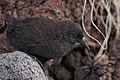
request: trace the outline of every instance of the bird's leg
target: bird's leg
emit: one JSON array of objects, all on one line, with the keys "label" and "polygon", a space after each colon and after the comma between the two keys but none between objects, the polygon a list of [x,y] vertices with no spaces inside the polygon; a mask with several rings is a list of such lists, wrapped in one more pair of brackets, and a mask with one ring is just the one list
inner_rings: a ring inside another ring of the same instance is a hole
[{"label": "bird's leg", "polygon": [[56,65],[60,63],[62,59],[62,58],[63,57],[54,59],[54,64]]},{"label": "bird's leg", "polygon": [[61,58],[51,59],[44,63],[44,67],[47,69],[53,65],[56,65],[60,63],[62,59],[62,56]]}]

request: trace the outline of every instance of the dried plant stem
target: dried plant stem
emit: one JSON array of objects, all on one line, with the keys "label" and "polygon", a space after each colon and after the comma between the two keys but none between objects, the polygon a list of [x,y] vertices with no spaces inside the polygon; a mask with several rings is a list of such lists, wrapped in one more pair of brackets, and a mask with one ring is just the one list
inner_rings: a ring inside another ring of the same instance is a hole
[{"label": "dried plant stem", "polygon": [[93,13],[95,0],[93,0],[91,11],[91,21],[94,27],[101,33],[104,38],[105,38],[105,36],[102,32],[95,24],[93,20]]},{"label": "dried plant stem", "polygon": [[[103,37],[104,39],[102,43],[98,40],[96,39],[87,32],[84,24],[84,18],[86,7],[87,0],[84,0],[83,12],[82,17],[82,25],[83,29],[87,35],[89,37],[97,42],[100,46],[100,48],[97,54],[94,58],[94,65],[95,65],[101,61],[104,57],[107,51],[108,43],[108,41],[110,37],[112,26],[114,26],[116,30],[116,38],[120,37],[120,0],[101,0],[97,1],[97,5],[95,5],[96,1],[97,0],[89,0],[89,4],[91,5],[91,17],[90,15],[91,19],[91,22],[92,24],[96,29]],[[96,17],[100,18],[99,17],[101,18],[99,19],[102,25],[103,26],[100,26],[105,28],[105,34],[103,34],[103,30],[102,32],[98,27],[98,25],[94,23],[94,19],[92,18],[98,18]],[[115,9],[113,10],[115,11],[111,13],[111,8]],[[93,13],[95,13],[94,17],[93,14]],[[113,4],[111,7],[111,3]],[[115,7],[112,6],[115,5]],[[104,12],[105,11],[107,12]],[[99,12],[101,13],[98,13]]]},{"label": "dried plant stem", "polygon": [[[110,3],[112,2],[108,2],[109,4],[109,5],[105,7],[106,11],[108,12],[106,24],[106,27],[108,27],[108,32],[107,30],[106,38],[105,38],[101,47],[97,55],[95,56],[94,61],[95,61],[94,65],[98,63],[102,58],[102,54],[105,55],[103,54],[104,48],[107,44],[108,42],[108,40],[110,36],[112,25],[113,20],[112,17],[110,10],[111,4]],[[104,4],[105,4],[105,3],[104,2]]]},{"label": "dried plant stem", "polygon": [[114,4],[116,8],[117,18],[116,16],[117,20],[116,29],[117,30],[116,33],[116,38],[120,37],[120,1],[118,0],[113,0],[113,4]]},{"label": "dried plant stem", "polygon": [[85,32],[90,38],[94,40],[101,46],[101,44],[98,40],[93,37],[87,32],[85,27],[84,24],[84,14],[86,7],[85,9],[86,5],[86,2],[88,1],[85,0],[83,9],[82,20],[82,26]]}]

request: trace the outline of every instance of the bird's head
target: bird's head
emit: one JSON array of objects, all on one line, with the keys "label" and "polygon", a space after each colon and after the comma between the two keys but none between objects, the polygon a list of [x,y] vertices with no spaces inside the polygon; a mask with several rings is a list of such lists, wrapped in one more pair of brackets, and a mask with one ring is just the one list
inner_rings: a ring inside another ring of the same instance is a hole
[{"label": "bird's head", "polygon": [[73,45],[76,44],[77,45],[81,45],[85,47],[89,48],[89,47],[85,40],[83,36],[83,32],[81,27],[77,24],[71,21],[62,21],[60,24],[61,31],[64,37],[65,41],[66,41]]}]

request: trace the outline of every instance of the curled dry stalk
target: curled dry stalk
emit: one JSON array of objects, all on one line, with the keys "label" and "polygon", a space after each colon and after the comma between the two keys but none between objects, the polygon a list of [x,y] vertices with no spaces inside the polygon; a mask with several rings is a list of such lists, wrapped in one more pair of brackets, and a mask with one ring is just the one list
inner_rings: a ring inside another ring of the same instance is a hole
[{"label": "curled dry stalk", "polygon": [[113,0],[113,4],[115,5],[117,15],[116,19],[117,17],[117,22],[115,26],[116,26],[116,31],[117,29],[116,34],[116,38],[120,37],[120,0]]},{"label": "curled dry stalk", "polygon": [[85,0],[83,9],[82,20],[82,25],[83,29],[88,36],[92,39],[95,40],[101,47],[101,43],[96,39],[88,33],[84,25],[84,13],[85,15],[84,11],[85,12],[87,0]]},{"label": "curled dry stalk", "polygon": [[103,58],[102,55],[104,55],[104,47],[108,45],[108,40],[110,36],[112,25],[113,21],[112,23],[112,17],[113,19],[111,12],[110,13],[111,4],[111,0],[110,0],[105,4],[104,0],[102,0],[105,8],[108,14],[107,13],[106,25],[105,26],[107,30],[106,31],[106,36],[100,49],[97,55],[95,56],[94,61],[95,61],[94,66],[96,64]]},{"label": "curled dry stalk", "polygon": [[[89,2],[91,6],[91,22],[93,25],[97,30],[103,37],[104,39],[102,43],[98,42],[100,41],[96,39],[87,32],[84,25],[84,13],[86,9],[85,7],[87,2],[87,0],[85,0],[83,9],[82,20],[82,26],[86,34],[91,38],[97,42],[100,46],[100,48],[97,54],[94,58],[94,65],[95,65],[101,61],[105,55],[107,49],[108,41],[110,37],[111,29],[113,25],[116,27],[117,33],[116,31],[116,36],[119,36],[120,34],[120,22],[119,24],[120,20],[120,16],[119,9],[120,11],[120,6],[118,6],[117,8],[118,3],[120,5],[120,1],[118,0],[100,0],[98,3],[97,1],[98,5],[96,8],[94,4],[95,4],[95,0],[89,0]],[[105,33],[104,35],[102,30],[101,32],[98,27],[94,22],[93,20],[93,12],[95,12],[96,16],[94,16],[95,17],[99,16],[98,15],[97,12],[98,12],[99,9],[98,8],[100,7],[100,16],[101,24],[104,25],[100,27],[105,27]],[[115,4],[117,12],[117,24],[114,17],[110,10],[111,8],[111,3]],[[106,16],[106,17],[104,17],[103,13],[104,11],[105,9],[107,13]],[[105,19],[103,18],[107,18]]]}]

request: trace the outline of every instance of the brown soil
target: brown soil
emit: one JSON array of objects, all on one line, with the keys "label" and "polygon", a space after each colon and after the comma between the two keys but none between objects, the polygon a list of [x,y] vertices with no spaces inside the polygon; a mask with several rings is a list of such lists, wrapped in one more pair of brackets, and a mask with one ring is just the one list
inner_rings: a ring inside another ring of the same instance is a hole
[{"label": "brown soil", "polygon": [[[72,51],[67,55],[65,56],[59,65],[55,65],[50,67],[48,70],[49,70],[49,74],[53,79],[58,80],[102,80],[120,80],[120,61],[119,63],[120,55],[120,49],[119,51],[120,45],[120,38],[115,39],[115,29],[113,26],[112,31],[109,41],[109,46],[105,56],[98,64],[94,65],[93,64],[93,59],[97,53],[100,47],[96,42],[92,40],[87,36],[85,35],[87,39],[88,44],[90,44],[91,51],[89,51],[85,48],[79,48]],[[4,27],[5,24],[4,19],[4,14],[7,13],[8,13],[15,17],[19,19],[23,19],[27,17],[42,16],[47,17],[51,19],[66,20],[71,20],[81,25],[81,19],[84,1],[85,0],[0,0],[0,28]],[[87,3],[85,15],[85,26],[88,32],[101,42],[103,41],[103,38],[96,30],[91,24],[90,19],[90,13],[91,7],[89,3]],[[1,32],[0,37],[0,54],[2,54],[6,52],[14,51],[17,50],[13,48],[9,43],[6,37],[5,38],[5,33],[4,31],[0,31]],[[104,27],[100,27],[103,24],[100,24],[99,17],[98,17],[94,19],[95,23],[98,25],[100,29],[104,33],[105,29]]]}]

